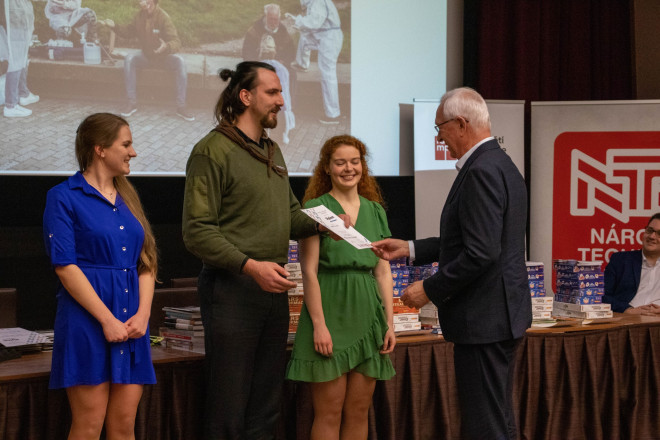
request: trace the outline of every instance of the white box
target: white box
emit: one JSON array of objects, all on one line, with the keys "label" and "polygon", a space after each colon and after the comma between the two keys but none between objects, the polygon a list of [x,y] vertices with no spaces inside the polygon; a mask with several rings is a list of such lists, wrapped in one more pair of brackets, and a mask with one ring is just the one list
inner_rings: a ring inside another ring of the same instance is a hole
[{"label": "white box", "polygon": [[393,322],[395,325],[400,323],[413,322],[419,322],[420,320],[420,315],[415,313],[400,313],[398,314],[394,314],[393,317]]},{"label": "white box", "polygon": [[421,330],[421,322],[408,322],[404,323],[394,324],[394,331],[397,332]]}]

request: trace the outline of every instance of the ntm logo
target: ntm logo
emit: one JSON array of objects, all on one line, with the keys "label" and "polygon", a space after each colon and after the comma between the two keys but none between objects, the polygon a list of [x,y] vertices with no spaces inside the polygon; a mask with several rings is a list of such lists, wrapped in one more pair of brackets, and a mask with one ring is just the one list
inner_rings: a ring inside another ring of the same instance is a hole
[{"label": "ntm logo", "polygon": [[575,149],[571,150],[570,185],[570,215],[575,216],[593,216],[597,209],[623,223],[627,223],[631,217],[648,217],[660,211],[660,148],[611,148],[606,151],[605,161],[595,158],[581,150]]}]

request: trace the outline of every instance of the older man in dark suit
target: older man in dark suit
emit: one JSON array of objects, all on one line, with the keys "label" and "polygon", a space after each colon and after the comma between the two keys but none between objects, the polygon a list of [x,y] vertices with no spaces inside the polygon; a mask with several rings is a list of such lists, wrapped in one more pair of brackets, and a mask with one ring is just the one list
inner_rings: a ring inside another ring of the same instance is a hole
[{"label": "older man in dark suit", "polygon": [[438,307],[439,319],[445,339],[454,343],[454,363],[461,414],[461,439],[516,439],[517,433],[512,406],[513,363],[518,344],[531,324],[531,303],[525,264],[525,237],[527,213],[527,194],[524,180],[510,158],[491,135],[489,114],[485,101],[475,90],[460,87],[444,94],[436,114],[435,127],[438,132],[438,141],[445,142],[452,155],[457,158],[458,174],[445,203],[440,220],[440,236],[410,242],[388,239],[373,243],[375,253],[382,258],[390,259],[408,256],[418,265],[438,260],[440,269],[434,276],[413,284],[406,289],[402,300],[409,306],[420,307],[430,300]]}]

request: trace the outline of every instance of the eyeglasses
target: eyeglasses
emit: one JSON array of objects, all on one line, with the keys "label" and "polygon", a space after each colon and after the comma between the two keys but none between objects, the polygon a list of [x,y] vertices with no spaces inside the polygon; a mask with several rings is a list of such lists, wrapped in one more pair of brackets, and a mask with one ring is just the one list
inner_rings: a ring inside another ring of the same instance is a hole
[{"label": "eyeglasses", "polygon": [[660,230],[656,230],[650,227],[648,227],[645,229],[645,233],[650,236],[651,235],[654,233],[656,234],[656,236],[660,238]]},{"label": "eyeglasses", "polygon": [[[434,125],[434,127],[437,133],[439,133],[440,129],[441,126],[446,124],[450,122],[458,119],[460,117],[455,117],[436,125]],[[469,120],[463,118],[466,123],[469,123]]]}]

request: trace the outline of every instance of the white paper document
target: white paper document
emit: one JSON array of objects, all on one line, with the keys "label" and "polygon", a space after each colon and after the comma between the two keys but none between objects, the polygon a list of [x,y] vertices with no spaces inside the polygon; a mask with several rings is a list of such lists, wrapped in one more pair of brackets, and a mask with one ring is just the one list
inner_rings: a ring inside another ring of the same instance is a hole
[{"label": "white paper document", "polygon": [[6,347],[17,347],[27,345],[44,343],[48,341],[47,337],[41,334],[20,328],[2,328],[0,331],[0,344]]},{"label": "white paper document", "polygon": [[345,228],[344,221],[323,205],[319,205],[319,206],[302,210],[305,214],[325,227],[330,231],[334,233],[358,249],[367,249],[372,247],[371,242],[351,226],[349,228]]}]

